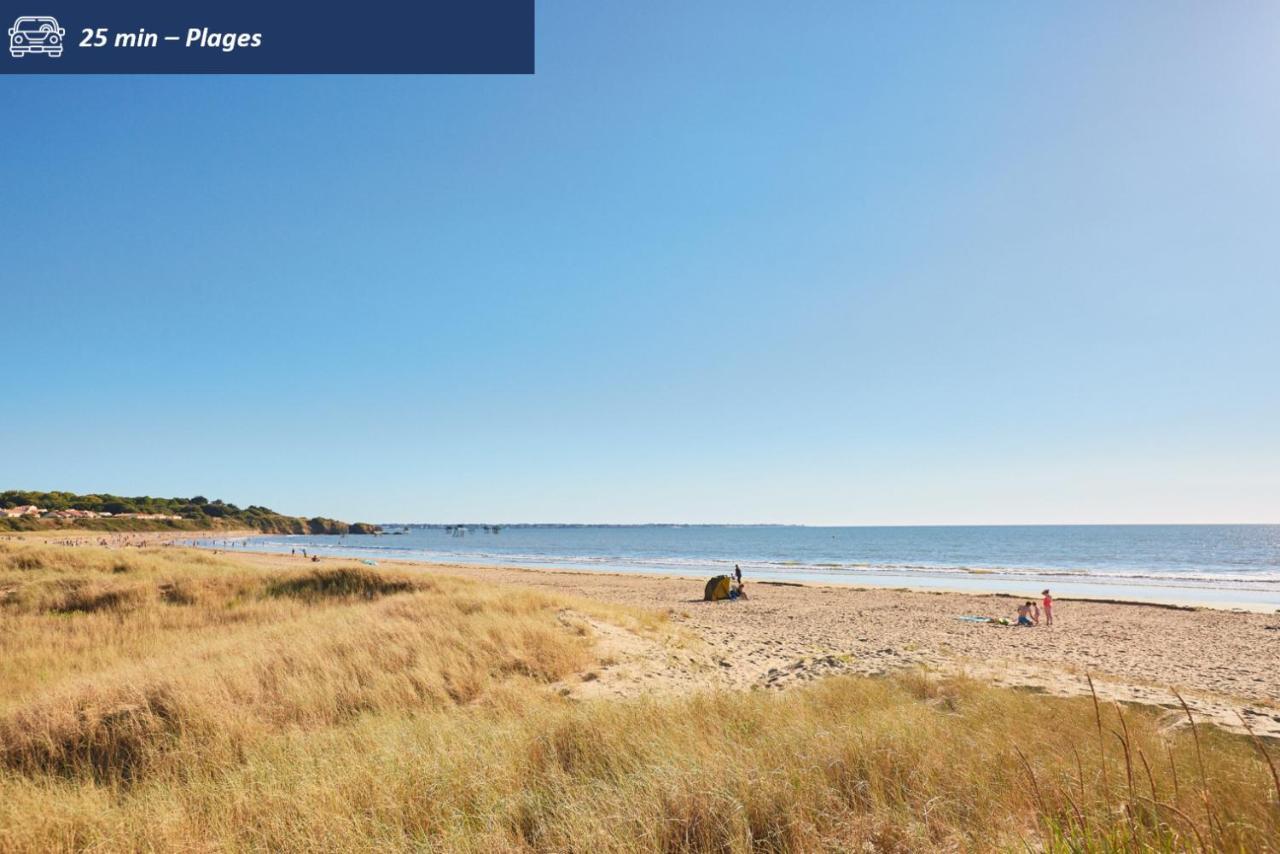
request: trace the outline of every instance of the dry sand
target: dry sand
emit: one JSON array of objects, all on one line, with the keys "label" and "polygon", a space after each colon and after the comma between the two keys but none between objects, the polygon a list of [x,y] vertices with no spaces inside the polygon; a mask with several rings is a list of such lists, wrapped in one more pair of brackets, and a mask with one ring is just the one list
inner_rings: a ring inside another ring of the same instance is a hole
[{"label": "dry sand", "polygon": [[[702,579],[383,561],[383,566],[538,588],[666,612],[675,630],[664,637],[644,636],[593,621],[607,664],[559,686],[562,693],[581,698],[671,693],[714,688],[776,690],[838,673],[879,674],[896,668],[923,667],[941,673],[961,673],[1004,685],[1065,695],[1088,694],[1086,674],[1091,675],[1102,698],[1164,706],[1172,719],[1181,714],[1172,689],[1181,692],[1198,716],[1240,730],[1240,714],[1258,734],[1280,736],[1280,615],[1057,599],[1054,627],[1012,628],[961,622],[958,615],[1013,616],[1017,601],[1013,597],[749,582],[747,601],[702,602]],[[272,564],[305,565],[300,557],[238,553],[241,557]]]}]

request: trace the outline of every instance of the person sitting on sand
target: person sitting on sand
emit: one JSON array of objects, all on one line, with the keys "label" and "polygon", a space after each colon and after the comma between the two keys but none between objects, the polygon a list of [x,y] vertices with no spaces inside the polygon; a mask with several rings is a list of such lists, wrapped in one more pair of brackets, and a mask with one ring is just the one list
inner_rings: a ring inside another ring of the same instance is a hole
[{"label": "person sitting on sand", "polygon": [[1049,588],[1042,591],[1043,598],[1042,603],[1044,616],[1046,625],[1053,626],[1052,607],[1052,599]]},{"label": "person sitting on sand", "polygon": [[1017,608],[1017,625],[1020,626],[1030,627],[1035,626],[1030,617],[1031,611],[1031,602],[1026,602]]}]

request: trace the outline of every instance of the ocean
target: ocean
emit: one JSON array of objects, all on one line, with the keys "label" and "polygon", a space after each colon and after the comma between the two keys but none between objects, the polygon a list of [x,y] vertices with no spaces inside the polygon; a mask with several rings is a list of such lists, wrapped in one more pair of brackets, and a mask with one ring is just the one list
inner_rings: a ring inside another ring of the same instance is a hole
[{"label": "ocean", "polygon": [[845,527],[672,525],[614,526],[505,525],[496,529],[476,524],[460,527],[395,524],[378,536],[259,536],[245,544],[256,550],[288,553],[293,548],[323,555],[616,572],[656,573],[698,577],[730,572],[737,563],[748,580],[911,587],[1035,595],[1048,586],[1056,596],[1085,596],[1172,603],[1280,609],[1280,525]]}]

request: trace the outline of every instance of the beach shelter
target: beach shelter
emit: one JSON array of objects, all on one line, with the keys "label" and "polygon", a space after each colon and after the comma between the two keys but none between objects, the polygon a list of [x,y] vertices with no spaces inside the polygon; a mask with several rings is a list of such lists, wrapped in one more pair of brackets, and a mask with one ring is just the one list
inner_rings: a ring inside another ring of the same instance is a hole
[{"label": "beach shelter", "polygon": [[718,575],[708,580],[704,590],[704,601],[713,601],[729,598],[730,592],[731,580],[729,576],[725,575]]}]

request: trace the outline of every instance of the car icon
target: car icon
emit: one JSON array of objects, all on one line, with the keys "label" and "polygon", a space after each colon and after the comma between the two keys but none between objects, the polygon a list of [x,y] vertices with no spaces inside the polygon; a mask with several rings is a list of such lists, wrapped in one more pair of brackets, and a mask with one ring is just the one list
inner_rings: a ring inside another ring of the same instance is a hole
[{"label": "car icon", "polygon": [[54,17],[46,16],[22,16],[17,19],[8,31],[9,39],[9,50],[12,56],[16,58],[31,53],[43,53],[55,58],[61,56],[63,49],[63,39],[65,31]]}]

